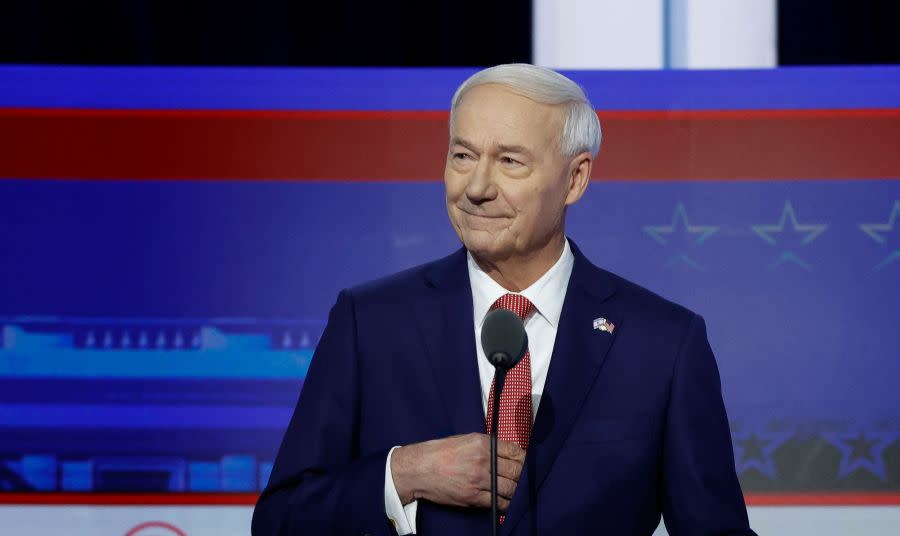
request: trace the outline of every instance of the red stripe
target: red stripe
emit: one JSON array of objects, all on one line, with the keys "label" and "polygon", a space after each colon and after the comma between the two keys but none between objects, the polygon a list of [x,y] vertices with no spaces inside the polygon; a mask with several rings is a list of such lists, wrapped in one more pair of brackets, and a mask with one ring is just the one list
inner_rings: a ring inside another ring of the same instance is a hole
[{"label": "red stripe", "polygon": [[[169,506],[253,506],[259,496],[251,493],[194,493],[172,494],[126,494],[90,493],[64,493],[0,493],[0,504],[41,505],[86,505],[105,506],[136,505]],[[900,506],[900,492],[873,493],[751,493],[744,496],[748,506]]]},{"label": "red stripe", "polygon": [[25,493],[0,493],[0,504],[64,505],[153,505],[157,506],[174,505],[196,506],[201,505],[235,505],[242,506],[255,504],[258,495],[251,493],[175,493],[171,494],[159,493],[76,493],[69,492],[51,493]]},{"label": "red stripe", "polygon": [[[66,179],[166,179],[385,180],[416,181],[441,180],[447,145],[447,112],[284,111],[0,109],[0,177]],[[604,144],[594,168],[594,178],[620,180],[879,179],[900,177],[900,154],[895,145],[900,136],[900,109],[869,110],[599,111],[604,127]]]},{"label": "red stripe", "polygon": [[885,492],[883,493],[768,493],[749,494],[744,497],[748,506],[900,506],[900,493],[894,492]]}]

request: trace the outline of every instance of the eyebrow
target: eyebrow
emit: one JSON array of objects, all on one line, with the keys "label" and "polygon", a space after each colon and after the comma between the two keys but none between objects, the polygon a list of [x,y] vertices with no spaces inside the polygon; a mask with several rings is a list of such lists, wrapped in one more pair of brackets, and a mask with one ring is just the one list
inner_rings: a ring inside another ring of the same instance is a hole
[{"label": "eyebrow", "polygon": [[460,145],[473,152],[477,153],[477,151],[472,143],[459,137],[455,136],[451,139],[450,145]]},{"label": "eyebrow", "polygon": [[[532,156],[531,151],[522,145],[513,145],[501,144],[497,146],[498,152],[505,153],[512,153],[521,154],[529,156]],[[460,137],[454,136],[451,140],[451,145],[460,145],[473,152],[478,152],[472,143]]]},{"label": "eyebrow", "polygon": [[508,145],[502,144],[498,146],[500,152],[516,153],[531,156],[531,151],[523,146],[519,145]]}]

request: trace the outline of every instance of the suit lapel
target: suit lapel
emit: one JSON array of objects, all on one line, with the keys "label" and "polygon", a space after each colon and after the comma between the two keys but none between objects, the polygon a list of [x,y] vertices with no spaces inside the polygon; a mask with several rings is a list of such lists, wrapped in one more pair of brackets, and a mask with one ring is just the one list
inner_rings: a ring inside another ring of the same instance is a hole
[{"label": "suit lapel", "polygon": [[[615,291],[610,275],[593,266],[570,240],[575,261],[560,319],[548,374],[533,428],[525,466],[503,527],[502,534],[510,534],[521,517],[534,504],[537,492],[547,475],[599,373],[622,319],[611,301],[606,301]],[[617,326],[611,333],[593,329],[593,320],[602,316]]]},{"label": "suit lapel", "polygon": [[415,306],[416,321],[422,338],[437,387],[443,401],[450,425],[442,436],[484,431],[484,417],[481,400],[481,392],[475,345],[471,287],[469,283],[465,250],[462,249],[434,264],[425,272],[426,288]]}]

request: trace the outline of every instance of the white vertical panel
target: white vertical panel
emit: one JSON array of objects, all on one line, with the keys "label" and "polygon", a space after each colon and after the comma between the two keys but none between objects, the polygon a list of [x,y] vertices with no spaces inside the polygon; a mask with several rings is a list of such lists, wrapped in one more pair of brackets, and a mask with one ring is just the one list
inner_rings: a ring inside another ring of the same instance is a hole
[{"label": "white vertical panel", "polygon": [[777,66],[777,0],[662,0],[669,3],[669,44],[670,66],[677,68],[767,68]]},{"label": "white vertical panel", "polygon": [[663,34],[664,24],[662,0],[533,0],[533,60],[535,64],[560,69],[657,69],[663,67]]}]

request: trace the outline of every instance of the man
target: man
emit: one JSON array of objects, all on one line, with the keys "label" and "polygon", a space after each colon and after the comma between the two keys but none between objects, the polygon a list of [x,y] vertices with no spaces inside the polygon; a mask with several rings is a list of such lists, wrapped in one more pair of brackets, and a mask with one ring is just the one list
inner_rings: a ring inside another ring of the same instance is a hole
[{"label": "man", "polygon": [[447,211],[464,248],[446,258],[339,293],[266,488],[254,512],[253,535],[358,534],[485,535],[490,529],[489,443],[485,425],[494,372],[477,343],[485,315],[496,307],[510,308],[523,318],[529,337],[529,352],[510,373],[500,401],[499,490],[503,534],[574,534],[651,535],[663,514],[670,535],[752,534],[737,479],[717,368],[700,317],[590,263],[564,234],[565,213],[584,194],[600,143],[600,122],[579,86],[563,76],[543,68],[520,64],[499,66],[476,73],[460,87],[453,99],[445,177]]}]

